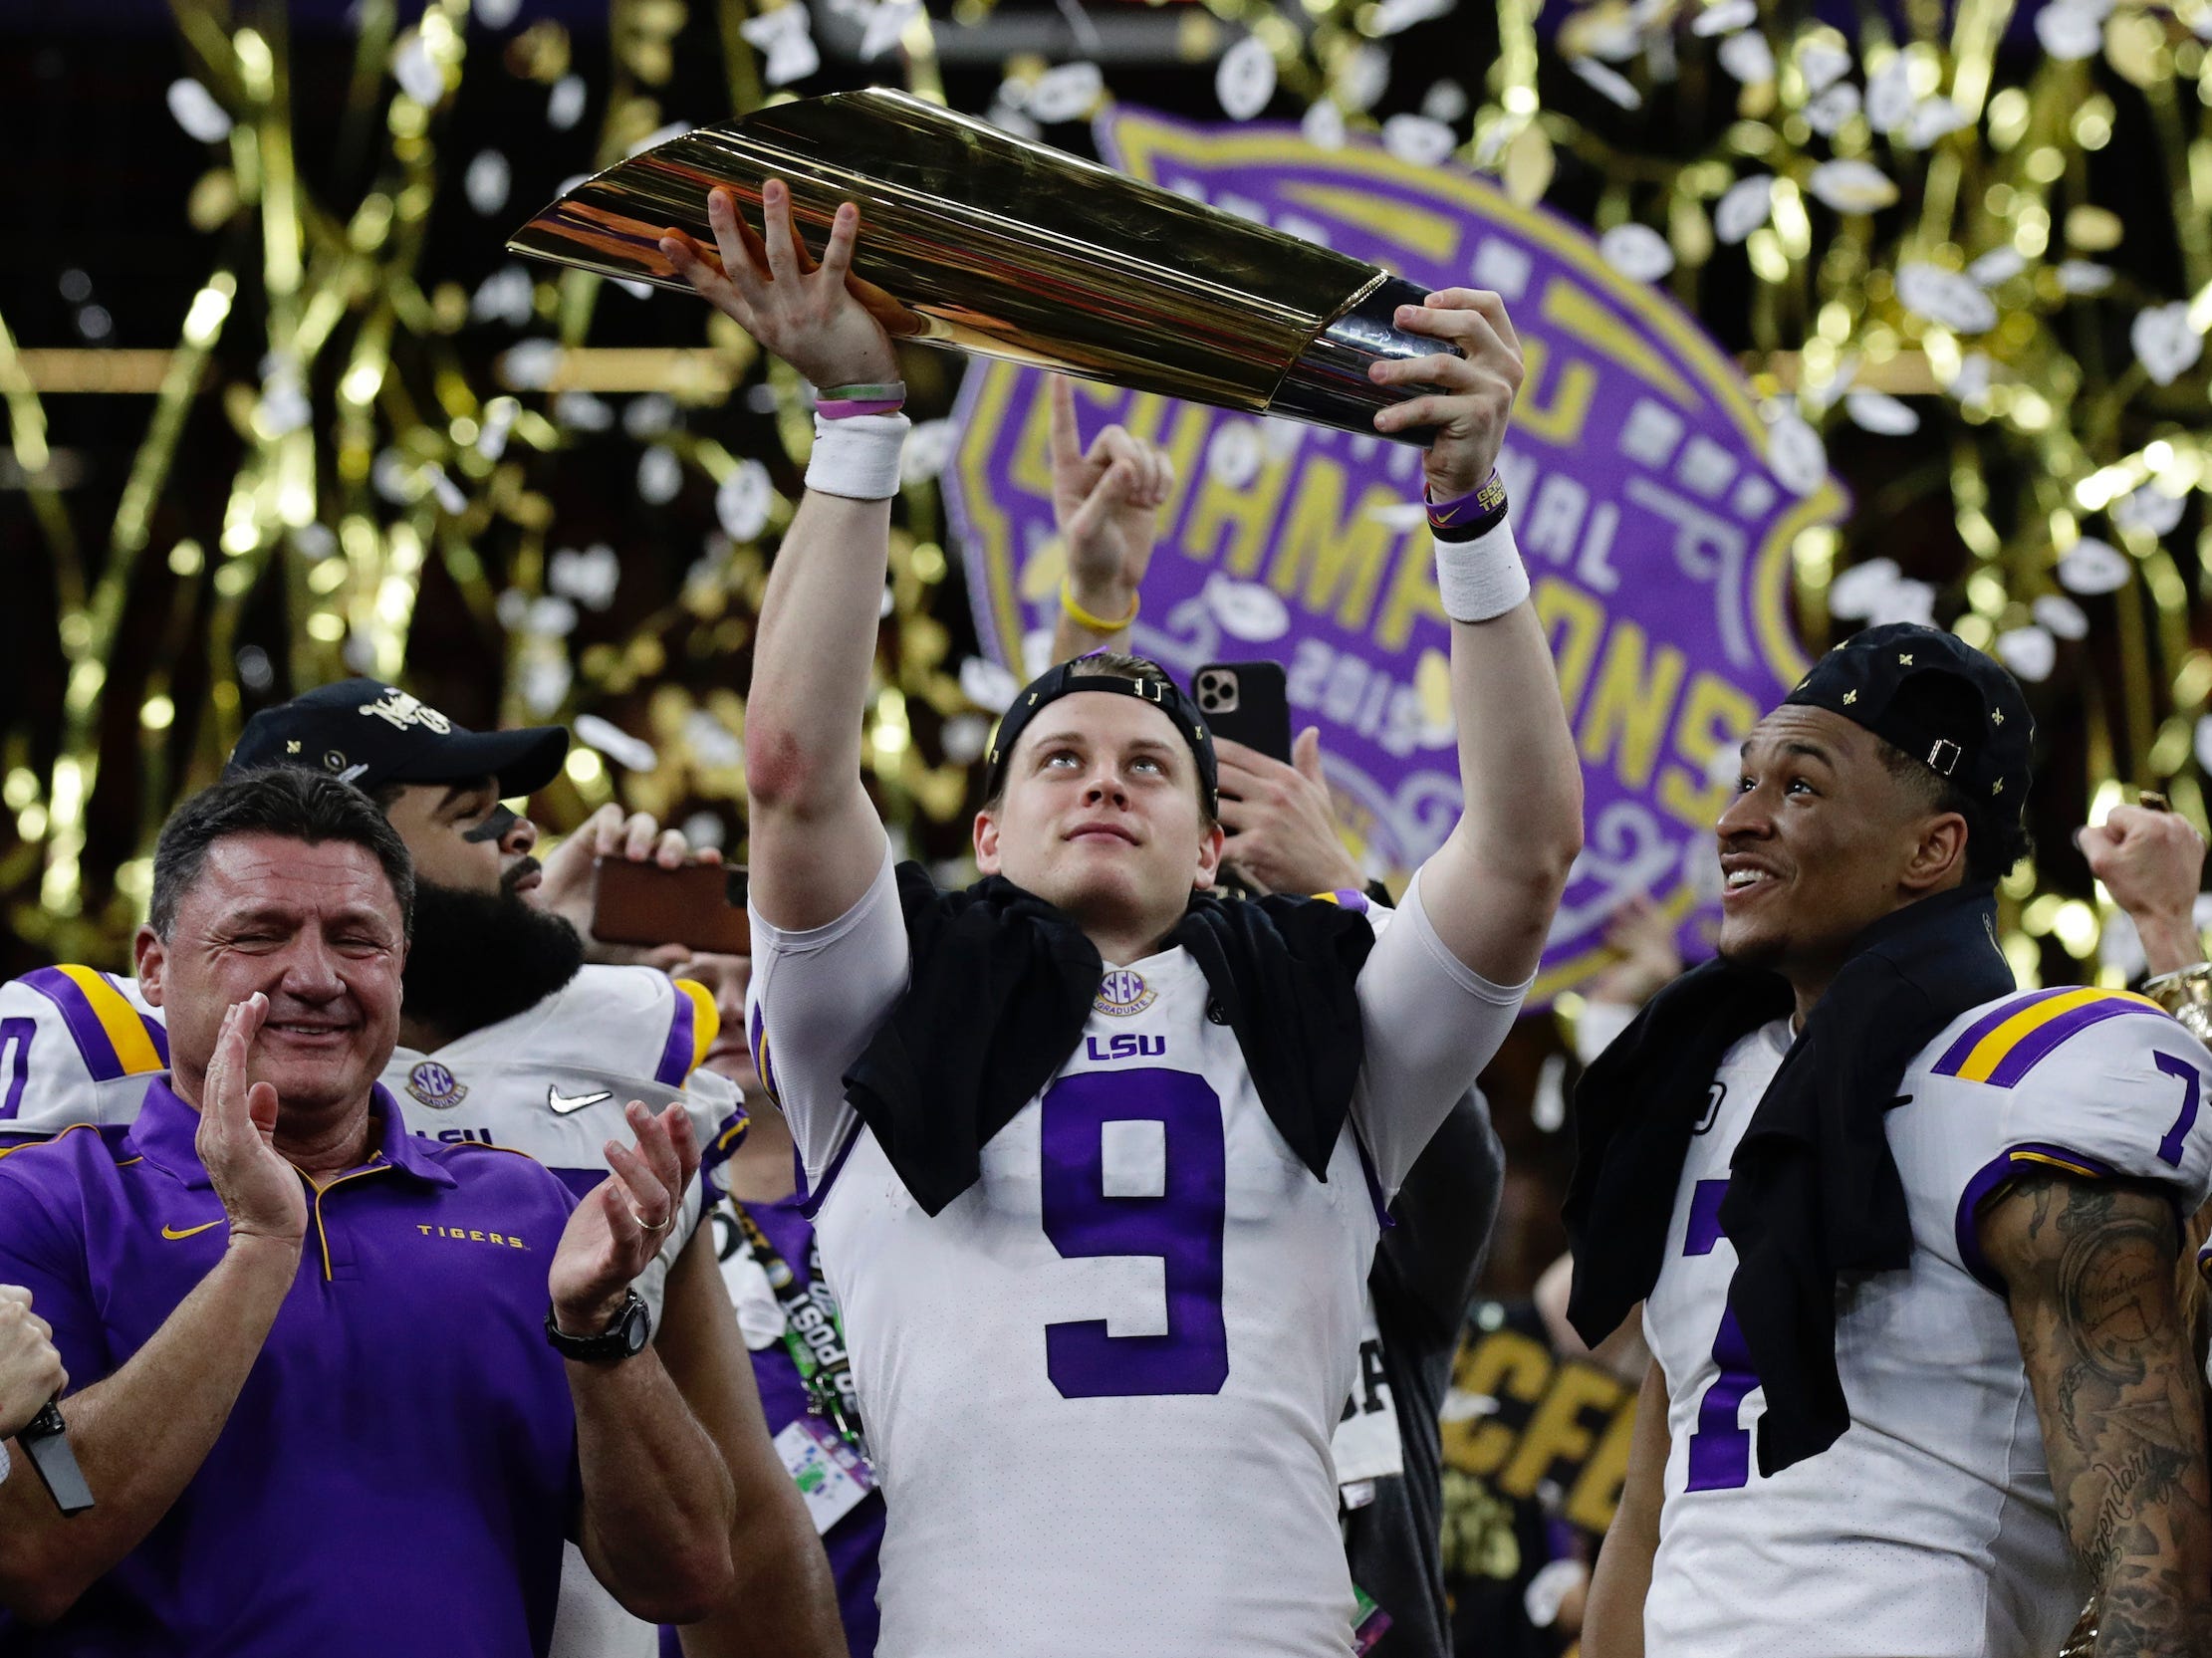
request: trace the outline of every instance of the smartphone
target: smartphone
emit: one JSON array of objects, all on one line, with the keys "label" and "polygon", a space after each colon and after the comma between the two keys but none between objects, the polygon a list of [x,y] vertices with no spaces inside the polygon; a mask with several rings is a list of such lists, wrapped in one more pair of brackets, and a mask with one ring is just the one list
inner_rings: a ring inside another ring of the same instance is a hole
[{"label": "smartphone", "polygon": [[596,858],[592,933],[599,941],[651,948],[674,943],[704,953],[751,955],[744,867],[694,862],[671,869],[621,858]]},{"label": "smartphone", "polygon": [[1241,743],[1287,764],[1292,763],[1292,740],[1285,668],[1271,661],[1209,663],[1198,670],[1193,682],[1195,698],[1214,736]]}]

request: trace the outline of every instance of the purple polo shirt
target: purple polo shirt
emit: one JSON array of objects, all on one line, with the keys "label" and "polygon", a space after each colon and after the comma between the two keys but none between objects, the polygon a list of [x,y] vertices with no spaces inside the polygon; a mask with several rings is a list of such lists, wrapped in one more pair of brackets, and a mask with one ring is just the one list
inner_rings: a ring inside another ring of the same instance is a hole
[{"label": "purple polo shirt", "polygon": [[[574,1412],[562,1363],[543,1336],[549,1266],[573,1203],[557,1178],[529,1157],[476,1143],[436,1144],[405,1133],[390,1095],[375,1087],[370,1158],[310,1196],[310,1222],[297,1279],[214,1446],[183,1494],[142,1542],[52,1627],[10,1630],[0,1644],[23,1654],[165,1655],[169,1658],[387,1658],[396,1652],[479,1658],[542,1656],[550,1640],[566,1527],[580,1500]],[[228,1242],[220,1204],[193,1146],[199,1113],[172,1093],[165,1075],[155,1078],[131,1127],[80,1128],[0,1154],[0,1281],[30,1288],[78,1389],[112,1375],[131,1358],[219,1260]]]}]

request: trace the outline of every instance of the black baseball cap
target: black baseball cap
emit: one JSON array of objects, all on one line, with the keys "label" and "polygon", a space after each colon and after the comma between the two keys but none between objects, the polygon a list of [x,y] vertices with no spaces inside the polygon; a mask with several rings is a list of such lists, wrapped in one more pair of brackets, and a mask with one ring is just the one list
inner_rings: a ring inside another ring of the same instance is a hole
[{"label": "black baseball cap", "polygon": [[2021,823],[2032,781],[2033,719],[2019,685],[2003,666],[1948,631],[1913,623],[1892,623],[1865,629],[1828,652],[1789,696],[1786,704],[1824,708],[1854,722],[1953,783],[2001,823]]},{"label": "black baseball cap", "polygon": [[571,740],[567,728],[552,726],[479,733],[468,730],[402,690],[376,679],[353,678],[314,690],[252,716],[227,762],[225,776],[273,765],[297,765],[327,771],[369,792],[388,783],[451,784],[492,776],[502,799],[532,794],[559,775]]},{"label": "black baseball cap", "polygon": [[1177,728],[1192,754],[1198,775],[1201,800],[1209,817],[1218,816],[1217,761],[1209,727],[1199,706],[1162,670],[1132,678],[1098,672],[1094,653],[1055,665],[1024,688],[1002,716],[986,756],[986,799],[995,798],[1004,787],[1010,756],[1024,728],[1047,706],[1064,697],[1089,691],[1131,696],[1160,709]]}]

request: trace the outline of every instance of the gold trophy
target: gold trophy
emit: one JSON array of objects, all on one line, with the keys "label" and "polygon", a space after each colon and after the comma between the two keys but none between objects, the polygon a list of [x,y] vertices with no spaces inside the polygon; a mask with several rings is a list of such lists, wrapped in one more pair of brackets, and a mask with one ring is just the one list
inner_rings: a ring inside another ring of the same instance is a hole
[{"label": "gold trophy", "polygon": [[[1253,413],[1283,416],[1374,436],[1373,412],[1433,387],[1374,385],[1366,370],[1375,359],[1427,356],[1450,349],[1393,327],[1396,306],[1421,303],[1425,291],[1374,266],[1234,216],[896,91],[873,90],[789,102],[727,125],[684,132],[595,176],[545,208],[508,241],[515,253],[688,292],[657,246],[667,228],[682,229],[713,254],[705,200],[713,187],[728,187],[757,226],[764,180],[787,180],[795,228],[819,254],[840,201],[856,201],[863,218],[853,269],[860,294],[896,338],[1031,363],[1113,384]],[[1426,429],[1386,435],[1425,444]]]}]

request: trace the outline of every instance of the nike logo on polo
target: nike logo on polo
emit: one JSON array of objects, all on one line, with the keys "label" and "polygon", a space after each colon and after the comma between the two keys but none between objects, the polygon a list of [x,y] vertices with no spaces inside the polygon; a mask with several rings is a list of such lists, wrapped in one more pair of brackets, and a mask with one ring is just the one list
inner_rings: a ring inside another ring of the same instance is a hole
[{"label": "nike logo on polo", "polygon": [[165,1223],[162,1228],[162,1238],[169,1240],[178,1240],[190,1237],[221,1224],[223,1220],[219,1219],[181,1230],[174,1229]]},{"label": "nike logo on polo", "polygon": [[565,1115],[588,1106],[611,1099],[613,1091],[604,1089],[592,1093],[574,1096],[563,1095],[554,1084],[548,1087],[548,1105],[554,1113]]}]

